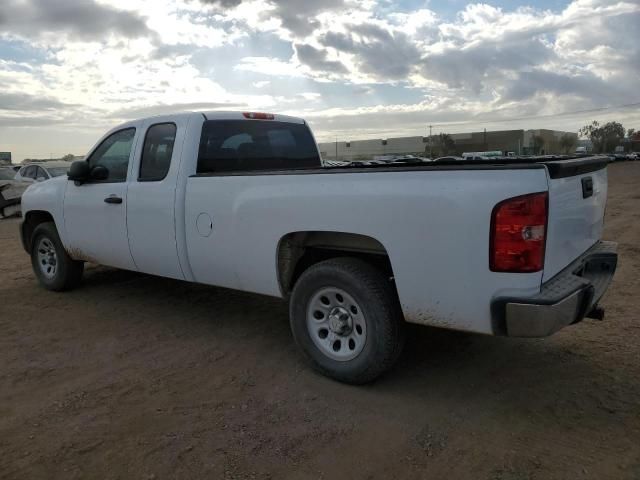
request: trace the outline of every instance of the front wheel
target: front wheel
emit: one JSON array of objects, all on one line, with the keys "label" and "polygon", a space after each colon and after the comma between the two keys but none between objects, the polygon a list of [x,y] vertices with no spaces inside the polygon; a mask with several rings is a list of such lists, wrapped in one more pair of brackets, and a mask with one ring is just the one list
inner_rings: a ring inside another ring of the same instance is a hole
[{"label": "front wheel", "polygon": [[33,233],[32,240],[31,260],[34,272],[40,283],[46,288],[53,291],[61,291],[73,288],[80,282],[84,268],[84,262],[72,260],[63,247],[54,223],[49,222],[38,225]]},{"label": "front wheel", "polygon": [[290,300],[290,324],[295,341],[311,364],[323,374],[345,383],[358,384],[370,382],[391,368],[400,354],[403,344],[403,319],[393,284],[378,270],[364,261],[353,258],[337,258],[324,261],[312,266],[303,273],[296,283]]}]

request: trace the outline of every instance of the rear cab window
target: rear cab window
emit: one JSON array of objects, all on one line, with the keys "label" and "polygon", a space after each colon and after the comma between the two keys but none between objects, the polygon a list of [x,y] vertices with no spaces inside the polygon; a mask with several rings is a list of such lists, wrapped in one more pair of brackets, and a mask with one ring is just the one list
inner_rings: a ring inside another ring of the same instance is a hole
[{"label": "rear cab window", "polygon": [[267,120],[206,120],[203,125],[199,149],[197,173],[214,173],[317,168],[322,165],[315,142],[307,125]]},{"label": "rear cab window", "polygon": [[142,154],[138,179],[140,181],[160,181],[165,178],[169,170],[171,162],[177,129],[174,123],[153,124],[147,131]]}]

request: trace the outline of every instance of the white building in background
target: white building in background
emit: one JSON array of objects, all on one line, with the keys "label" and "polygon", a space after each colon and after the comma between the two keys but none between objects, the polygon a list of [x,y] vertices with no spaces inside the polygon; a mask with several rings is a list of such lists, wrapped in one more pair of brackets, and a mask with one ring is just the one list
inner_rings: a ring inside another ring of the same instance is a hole
[{"label": "white building in background", "polygon": [[[535,130],[516,130],[476,132],[449,134],[455,144],[447,154],[452,155],[470,151],[488,151],[497,150],[523,155],[536,153],[547,154],[557,154],[564,153],[559,140],[565,135],[571,135],[574,141],[573,151],[577,142],[577,133],[540,129]],[[322,158],[352,160],[370,158],[376,156],[394,154],[410,154],[418,156],[429,156],[431,149],[428,136],[415,136],[411,137],[399,137],[384,139],[377,139],[319,143]],[[533,152],[533,137],[541,137],[544,143],[539,152]],[[437,151],[437,135],[433,135],[434,145],[434,154],[439,155]]]}]

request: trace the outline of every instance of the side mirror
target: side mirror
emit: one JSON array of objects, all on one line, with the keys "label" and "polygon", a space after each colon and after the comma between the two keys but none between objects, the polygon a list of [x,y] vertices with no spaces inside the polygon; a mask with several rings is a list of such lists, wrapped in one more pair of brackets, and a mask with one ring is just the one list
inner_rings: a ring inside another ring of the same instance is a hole
[{"label": "side mirror", "polygon": [[109,172],[107,168],[101,165],[96,165],[90,172],[90,178],[93,180],[104,180],[108,179],[109,175]]},{"label": "side mirror", "polygon": [[68,174],[68,179],[77,182],[82,183],[88,180],[90,175],[91,171],[88,161],[76,161],[71,164]]},{"label": "side mirror", "polygon": [[46,180],[46,178],[41,176],[42,177],[37,177],[36,180],[36,182],[41,182]]}]

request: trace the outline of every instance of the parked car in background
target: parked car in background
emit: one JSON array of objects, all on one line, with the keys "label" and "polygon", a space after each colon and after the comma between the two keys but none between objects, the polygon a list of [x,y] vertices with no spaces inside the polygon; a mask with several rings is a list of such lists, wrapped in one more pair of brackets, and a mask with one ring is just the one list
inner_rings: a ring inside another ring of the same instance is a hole
[{"label": "parked car in background", "polygon": [[434,162],[440,162],[438,163],[447,162],[463,161],[466,160],[462,157],[456,156],[445,156],[443,157],[439,157],[434,160]]},{"label": "parked car in background", "polygon": [[0,180],[12,180],[15,178],[16,172],[9,166],[0,166]]},{"label": "parked car in background", "polygon": [[626,155],[627,160],[632,160],[634,161],[640,159],[640,154],[636,152],[632,152]]},{"label": "parked car in background", "polygon": [[20,206],[22,194],[30,184],[29,182],[20,181],[15,179],[16,172],[11,167],[0,167],[0,218],[3,218],[15,215],[20,213]]},{"label": "parked car in background", "polygon": [[21,167],[16,176],[16,180],[31,182],[38,182],[47,180],[59,176],[66,175],[72,163],[61,161],[53,161],[51,162],[46,162],[35,164],[29,164]]},{"label": "parked car in background", "polygon": [[466,152],[462,152],[462,157],[466,160],[487,160],[493,158],[501,157],[505,156],[503,152],[495,150],[497,151]]},{"label": "parked car in background", "polygon": [[14,180],[15,178],[16,172],[12,169],[9,167],[0,167],[0,179],[1,181]]}]

